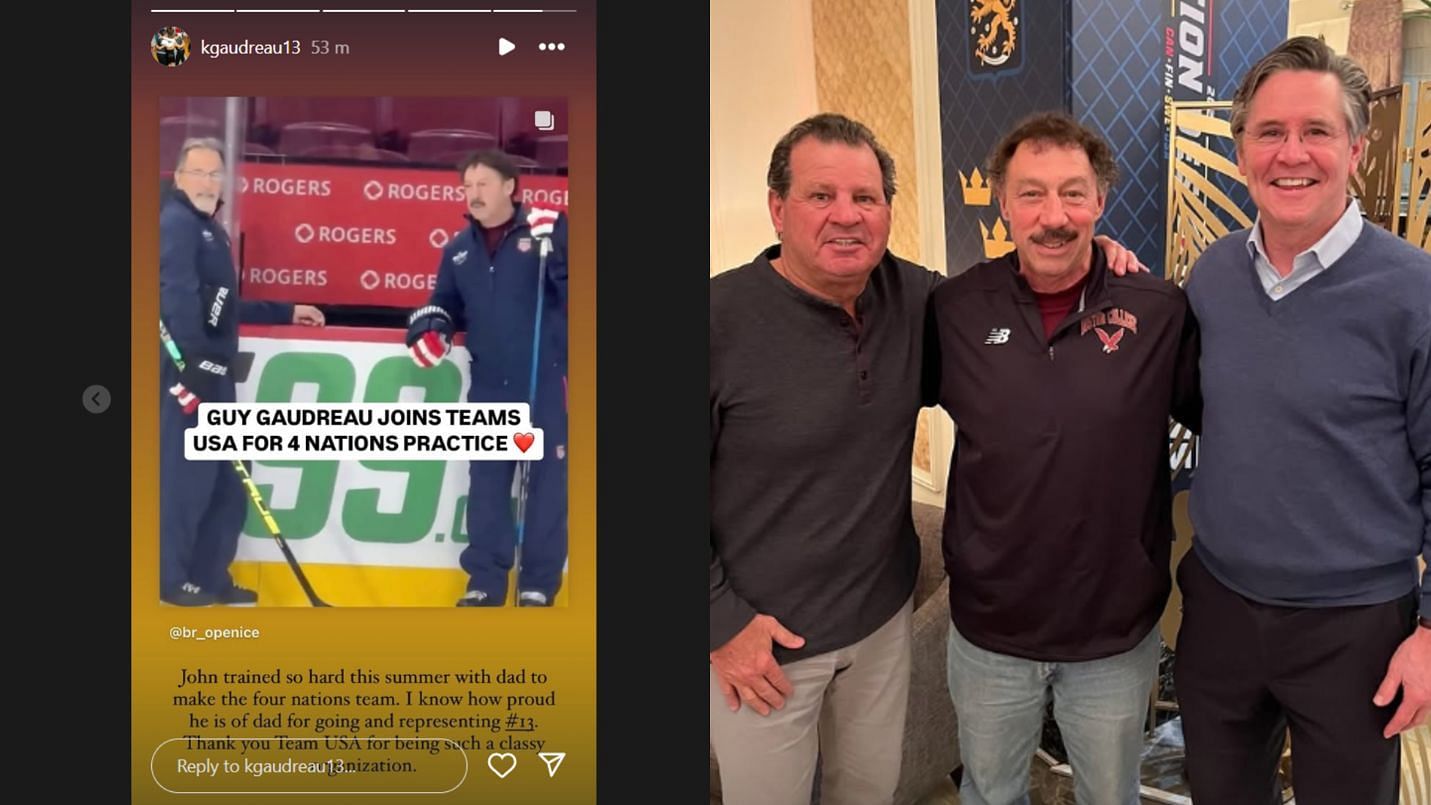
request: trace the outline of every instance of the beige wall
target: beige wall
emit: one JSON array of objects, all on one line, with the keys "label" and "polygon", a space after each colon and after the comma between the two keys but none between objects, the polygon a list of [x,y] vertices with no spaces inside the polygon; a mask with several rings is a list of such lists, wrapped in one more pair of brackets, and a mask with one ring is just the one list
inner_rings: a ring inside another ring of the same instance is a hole
[{"label": "beige wall", "polygon": [[[1289,0],[1288,25],[1288,36],[1321,36],[1334,51],[1344,54],[1348,52],[1352,7],[1343,8],[1344,0]],[[1425,9],[1421,0],[1401,0],[1401,9],[1404,14]]]},{"label": "beige wall", "polygon": [[[774,240],[766,202],[765,175],[772,146],[792,124],[819,111],[841,112],[868,124],[895,160],[897,185],[889,247],[897,255],[943,272],[944,253],[934,0],[733,0],[711,4],[710,171],[710,275],[744,264]],[[928,473],[916,474],[915,499],[940,504],[953,427],[942,411],[929,410],[921,418],[915,448]]]},{"label": "beige wall", "polygon": [[816,89],[820,110],[845,114],[868,125],[895,160],[897,182],[889,249],[900,256],[920,263],[918,196],[919,192],[915,153],[908,0],[812,0]]},{"label": "beige wall", "polygon": [[[922,10],[910,0],[811,0],[817,97],[822,111],[840,112],[868,124],[894,159],[896,167],[897,190],[893,207],[889,249],[897,255],[934,268],[935,254],[942,265],[942,225],[938,234],[922,232],[943,216],[939,196],[937,78],[932,93],[915,78],[916,70],[912,55],[917,51],[913,37],[932,32],[932,2],[911,29],[911,7]],[[926,470],[915,478],[914,499],[942,505],[944,476],[953,427],[940,409],[921,414],[914,445],[915,463]],[[917,145],[919,125],[934,126],[934,154],[920,154]],[[932,118],[915,115],[919,100],[935,113]],[[930,198],[923,198],[921,178],[928,182]],[[938,49],[924,49],[922,55],[933,56]],[[938,208],[933,216],[927,214],[932,203]]]},{"label": "beige wall", "polygon": [[[710,275],[743,264],[775,241],[767,207],[765,179],[771,152],[777,140],[797,121],[818,112],[810,0],[711,0],[710,15]],[[651,112],[659,115],[659,104]]]}]

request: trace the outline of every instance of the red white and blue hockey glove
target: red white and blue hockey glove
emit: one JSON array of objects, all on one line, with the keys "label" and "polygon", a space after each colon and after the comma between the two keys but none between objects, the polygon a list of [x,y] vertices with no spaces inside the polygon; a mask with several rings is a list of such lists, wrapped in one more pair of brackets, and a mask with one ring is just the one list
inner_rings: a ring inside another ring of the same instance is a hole
[{"label": "red white and blue hockey glove", "polygon": [[211,359],[201,357],[185,362],[178,382],[168,390],[176,398],[186,414],[194,413],[203,399],[213,399],[219,394],[221,384],[228,374],[228,366]]},{"label": "red white and blue hockey glove", "polygon": [[201,400],[191,392],[181,383],[177,383],[169,389],[169,393],[176,398],[185,414],[191,414],[195,412],[200,404]]},{"label": "red white and blue hockey glove", "polygon": [[558,210],[538,207],[532,207],[528,213],[527,222],[532,236],[539,239],[551,237],[560,214]]},{"label": "red white and blue hockey glove", "polygon": [[410,316],[408,330],[405,342],[413,359],[420,367],[427,368],[440,363],[450,350],[455,327],[451,317],[442,307],[430,305],[416,311]]}]

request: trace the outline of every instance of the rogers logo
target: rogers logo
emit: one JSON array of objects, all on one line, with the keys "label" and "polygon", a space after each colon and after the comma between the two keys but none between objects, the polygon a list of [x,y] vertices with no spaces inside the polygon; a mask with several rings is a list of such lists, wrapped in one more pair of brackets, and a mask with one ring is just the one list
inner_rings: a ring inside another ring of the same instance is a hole
[{"label": "rogers logo", "polygon": [[367,227],[342,227],[318,226],[317,233],[319,242],[326,243],[340,243],[378,245],[397,245],[396,229],[390,229]]},{"label": "rogers logo", "polygon": [[521,194],[521,199],[524,204],[533,204],[555,206],[565,209],[568,205],[568,189],[535,189],[525,188]]},{"label": "rogers logo", "polygon": [[394,290],[425,290],[430,291],[436,288],[437,273],[427,274],[412,274],[388,272],[382,276],[382,284],[385,289]]},{"label": "rogers logo", "polygon": [[360,276],[360,283],[363,289],[370,291],[378,287],[380,283],[380,276],[378,272],[372,269],[363,272]]},{"label": "rogers logo", "polygon": [[278,268],[250,267],[244,271],[245,280],[250,283],[269,286],[308,287],[325,287],[328,280],[326,270],[321,269]]},{"label": "rogers logo", "polygon": [[446,230],[438,228],[432,231],[429,236],[429,242],[435,248],[441,249],[447,245],[450,240],[450,236]]},{"label": "rogers logo", "polygon": [[[389,183],[386,187],[386,197],[395,200],[411,200],[465,203],[466,197],[463,188],[459,185],[421,184],[403,183]],[[370,200],[376,196],[369,195]],[[365,186],[365,193],[369,191]],[[380,186],[379,193],[383,192]]]},{"label": "rogers logo", "polygon": [[245,176],[240,176],[241,182],[241,193],[247,193],[249,190],[249,179]]},{"label": "rogers logo", "polygon": [[310,225],[306,223],[302,223],[297,226],[294,231],[294,236],[298,242],[306,244],[312,241],[315,234],[314,228]]},{"label": "rogers logo", "polygon": [[327,197],[332,194],[331,180],[306,179],[267,177],[259,177],[251,180],[245,179],[242,184],[242,192],[251,192],[256,195],[305,196]]},{"label": "rogers logo", "polygon": [[369,200],[377,200],[383,197],[383,184],[377,180],[371,180],[365,184],[363,190],[364,196]]}]

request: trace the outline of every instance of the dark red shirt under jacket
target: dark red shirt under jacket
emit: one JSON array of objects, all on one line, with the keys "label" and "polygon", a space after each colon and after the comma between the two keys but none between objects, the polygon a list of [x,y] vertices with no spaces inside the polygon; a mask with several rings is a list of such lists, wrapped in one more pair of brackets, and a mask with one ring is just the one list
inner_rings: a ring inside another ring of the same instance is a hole
[{"label": "dark red shirt under jacket", "polygon": [[1195,430],[1201,425],[1197,387],[1198,331],[1182,289],[1146,272],[1116,278],[1107,271],[1101,249],[1093,248],[1094,261],[1078,306],[1048,333],[1039,300],[1019,271],[1016,253],[974,267],[938,286],[931,301],[936,342],[926,349],[926,359],[937,357],[941,371],[938,399],[959,428],[949,479],[944,545],[952,619],[965,639],[990,651],[1046,662],[1091,660],[1127,651],[1138,644],[1160,620],[1171,585],[1169,559],[1173,530],[1168,432],[1170,414]]}]

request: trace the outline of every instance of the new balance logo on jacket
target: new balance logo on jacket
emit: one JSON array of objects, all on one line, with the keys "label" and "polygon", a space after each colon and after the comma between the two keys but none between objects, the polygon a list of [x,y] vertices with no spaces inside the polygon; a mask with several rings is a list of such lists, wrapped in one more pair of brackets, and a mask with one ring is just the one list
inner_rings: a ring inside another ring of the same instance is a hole
[{"label": "new balance logo on jacket", "polygon": [[1011,328],[992,328],[984,343],[987,345],[997,345],[1006,343],[1010,340]]}]

